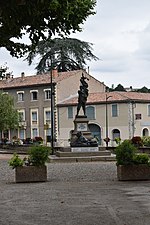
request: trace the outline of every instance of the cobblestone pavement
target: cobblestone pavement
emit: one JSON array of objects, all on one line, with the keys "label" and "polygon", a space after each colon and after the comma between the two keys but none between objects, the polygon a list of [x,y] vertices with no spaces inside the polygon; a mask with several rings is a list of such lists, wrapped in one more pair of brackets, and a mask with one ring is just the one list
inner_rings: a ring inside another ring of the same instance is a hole
[{"label": "cobblestone pavement", "polygon": [[23,183],[19,184],[14,183],[14,171],[8,165],[8,161],[9,157],[1,157],[0,164],[0,225],[81,225],[150,225],[150,181],[132,182],[118,182],[116,176],[116,167],[115,162],[103,162],[71,163],[63,163],[47,164],[48,168],[48,182],[40,183],[33,183],[27,184]]}]

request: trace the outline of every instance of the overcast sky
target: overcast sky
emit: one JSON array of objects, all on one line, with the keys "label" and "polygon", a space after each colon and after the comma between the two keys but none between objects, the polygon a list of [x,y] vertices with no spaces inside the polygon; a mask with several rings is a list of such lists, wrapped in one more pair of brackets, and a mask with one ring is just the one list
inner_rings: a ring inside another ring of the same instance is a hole
[{"label": "overcast sky", "polygon": [[[150,0],[97,0],[96,15],[89,17],[83,26],[83,32],[72,35],[70,36],[88,42],[93,43],[93,53],[102,60],[87,62],[90,69],[90,74],[110,87],[114,84],[116,87],[119,83],[126,87],[132,86],[136,88],[145,86],[150,88]],[[27,62],[23,62],[23,59],[16,59],[11,57],[7,51],[1,48],[0,51],[0,65],[3,65],[6,61],[10,71],[12,71],[15,77],[19,76],[23,71],[27,75],[32,75],[36,73],[34,69],[36,65],[28,66]]]}]

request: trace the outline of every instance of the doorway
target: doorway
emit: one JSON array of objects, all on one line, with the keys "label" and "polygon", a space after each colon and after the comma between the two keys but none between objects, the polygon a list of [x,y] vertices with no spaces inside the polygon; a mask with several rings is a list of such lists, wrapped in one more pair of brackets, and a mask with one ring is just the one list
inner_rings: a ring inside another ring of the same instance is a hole
[{"label": "doorway", "polygon": [[99,126],[96,124],[88,124],[90,131],[92,134],[92,136],[98,140],[98,144],[101,145],[101,130],[100,126]]}]

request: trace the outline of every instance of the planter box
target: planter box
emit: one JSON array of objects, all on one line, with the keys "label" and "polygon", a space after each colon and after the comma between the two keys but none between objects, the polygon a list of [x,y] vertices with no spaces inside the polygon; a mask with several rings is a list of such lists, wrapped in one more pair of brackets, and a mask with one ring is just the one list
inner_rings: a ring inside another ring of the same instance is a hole
[{"label": "planter box", "polygon": [[15,168],[15,179],[16,183],[27,182],[43,182],[47,181],[47,168],[44,164],[44,166],[27,166],[19,167]]},{"label": "planter box", "polygon": [[138,180],[149,180],[150,178],[150,168],[149,166],[144,164],[139,164],[141,165],[121,165],[117,166],[117,177],[119,181],[123,181]]}]

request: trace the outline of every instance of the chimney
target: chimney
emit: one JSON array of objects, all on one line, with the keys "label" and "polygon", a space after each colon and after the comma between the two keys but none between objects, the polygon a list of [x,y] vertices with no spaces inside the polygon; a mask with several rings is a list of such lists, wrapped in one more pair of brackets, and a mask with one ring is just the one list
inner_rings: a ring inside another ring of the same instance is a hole
[{"label": "chimney", "polygon": [[58,76],[58,72],[57,68],[54,68],[52,71],[52,76],[53,78],[57,78]]},{"label": "chimney", "polygon": [[25,77],[25,73],[23,71],[21,74],[21,78],[24,78]]},{"label": "chimney", "polygon": [[6,73],[6,79],[9,79],[10,77],[10,73]]}]

